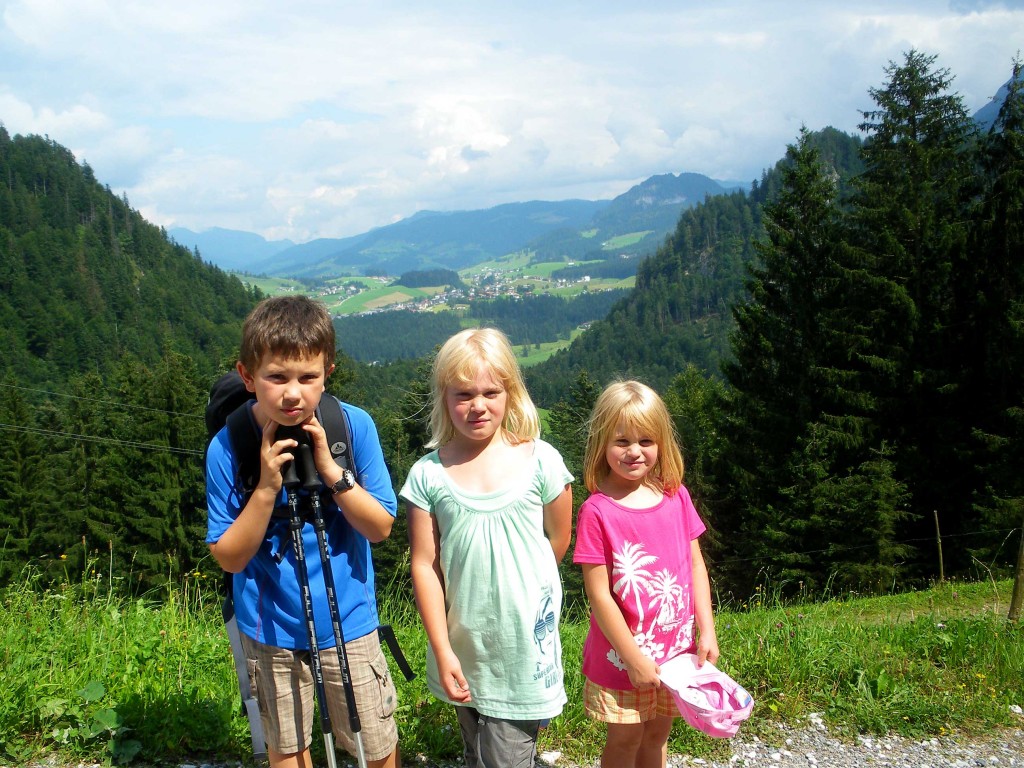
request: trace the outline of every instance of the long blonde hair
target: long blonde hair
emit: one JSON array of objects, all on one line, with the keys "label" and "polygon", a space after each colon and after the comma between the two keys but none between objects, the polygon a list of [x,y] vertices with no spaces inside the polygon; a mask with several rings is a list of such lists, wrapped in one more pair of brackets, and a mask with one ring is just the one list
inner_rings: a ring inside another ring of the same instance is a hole
[{"label": "long blonde hair", "polygon": [[658,461],[644,479],[644,484],[654,489],[670,495],[676,491],[683,482],[684,464],[673,421],[663,401],[655,391],[643,383],[633,380],[614,382],[608,385],[597,399],[588,422],[588,434],[584,462],[584,481],[587,489],[593,494],[611,470],[606,458],[606,447],[615,436],[620,420],[653,439],[658,445]]},{"label": "long blonde hair", "polygon": [[501,427],[503,433],[509,441],[515,444],[539,437],[540,425],[537,410],[528,393],[511,344],[505,334],[495,328],[473,328],[464,330],[450,337],[440,349],[433,362],[431,384],[430,440],[427,444],[427,448],[435,448],[448,442],[455,436],[456,431],[445,402],[446,389],[452,385],[462,385],[472,382],[481,368],[485,368],[504,389],[507,396],[506,408]]}]

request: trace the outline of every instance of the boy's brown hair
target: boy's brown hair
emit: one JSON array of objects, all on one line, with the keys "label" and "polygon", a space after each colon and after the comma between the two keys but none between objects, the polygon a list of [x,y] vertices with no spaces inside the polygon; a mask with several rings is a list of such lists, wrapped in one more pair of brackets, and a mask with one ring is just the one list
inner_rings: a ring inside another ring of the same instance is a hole
[{"label": "boy's brown hair", "polygon": [[266,354],[279,355],[287,359],[302,357],[314,357],[322,352],[325,367],[330,367],[334,362],[336,352],[335,331],[332,320],[325,306],[321,303],[302,295],[289,295],[264,299],[250,312],[243,325],[239,361],[249,372],[255,372]]}]

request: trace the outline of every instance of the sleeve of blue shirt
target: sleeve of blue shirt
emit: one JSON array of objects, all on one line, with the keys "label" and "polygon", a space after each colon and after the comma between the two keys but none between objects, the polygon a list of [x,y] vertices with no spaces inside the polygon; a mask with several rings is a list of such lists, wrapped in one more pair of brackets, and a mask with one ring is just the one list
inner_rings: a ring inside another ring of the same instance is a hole
[{"label": "sleeve of blue shirt", "polygon": [[389,472],[384,457],[377,430],[369,414],[365,410],[343,402],[343,409],[348,418],[352,437],[352,450],[355,458],[357,479],[360,485],[380,502],[385,509],[394,517],[397,513],[397,501]]}]

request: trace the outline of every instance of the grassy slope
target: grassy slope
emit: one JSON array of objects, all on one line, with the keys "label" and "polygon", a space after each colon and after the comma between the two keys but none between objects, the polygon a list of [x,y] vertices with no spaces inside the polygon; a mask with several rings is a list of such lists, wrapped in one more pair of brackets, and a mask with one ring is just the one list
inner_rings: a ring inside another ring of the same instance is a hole
[{"label": "grassy slope", "polygon": [[[102,760],[108,748],[123,756],[140,749],[139,759],[180,759],[186,757],[245,758],[248,753],[246,722],[238,713],[237,687],[216,599],[216,585],[199,573],[157,601],[123,599],[106,589],[110,576],[100,570],[45,590],[30,579],[0,592],[0,657],[5,683],[0,689],[0,762],[24,763],[54,750],[67,758]],[[1008,625],[1005,618],[1010,582],[943,585],[915,594],[869,598],[836,596],[822,602],[784,605],[758,591],[743,611],[720,610],[716,618],[723,656],[718,665],[747,687],[756,699],[755,715],[743,728],[772,739],[772,721],[801,722],[811,712],[821,713],[834,733],[897,733],[918,736],[956,731],[972,733],[1017,722],[1009,707],[1024,704],[1024,625]],[[410,602],[384,597],[381,612],[394,626],[419,679],[407,684],[395,669],[400,701],[398,720],[405,755],[454,756],[460,749],[453,710],[435,701],[425,686],[422,632]],[[569,758],[593,758],[602,742],[602,729],[584,716],[581,704],[580,650],[588,627],[584,617],[567,617],[561,629],[569,705],[542,735],[541,748],[562,750]],[[724,754],[726,747],[677,721],[669,750],[707,756]],[[394,594],[393,587],[384,584],[380,595]]]}]

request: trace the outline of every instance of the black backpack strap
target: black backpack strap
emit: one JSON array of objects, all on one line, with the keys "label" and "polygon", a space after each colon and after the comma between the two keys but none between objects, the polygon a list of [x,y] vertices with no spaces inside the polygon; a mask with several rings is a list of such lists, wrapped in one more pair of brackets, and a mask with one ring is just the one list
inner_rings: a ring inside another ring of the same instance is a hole
[{"label": "black backpack strap", "polygon": [[390,624],[378,625],[378,636],[387,646],[406,680],[411,682],[416,676],[403,653],[398,643],[394,630]]},{"label": "black backpack strap", "polygon": [[352,451],[351,433],[347,417],[344,413],[342,404],[337,398],[326,393],[321,399],[317,413],[317,417],[325,431],[332,455],[339,466],[351,470],[358,477],[358,473]]},{"label": "black backpack strap", "polygon": [[248,401],[239,406],[229,414],[226,420],[231,446],[239,466],[237,482],[239,489],[243,492],[244,503],[248,501],[248,497],[259,482],[260,467],[259,454],[262,442],[262,435],[251,415],[251,411]]}]

